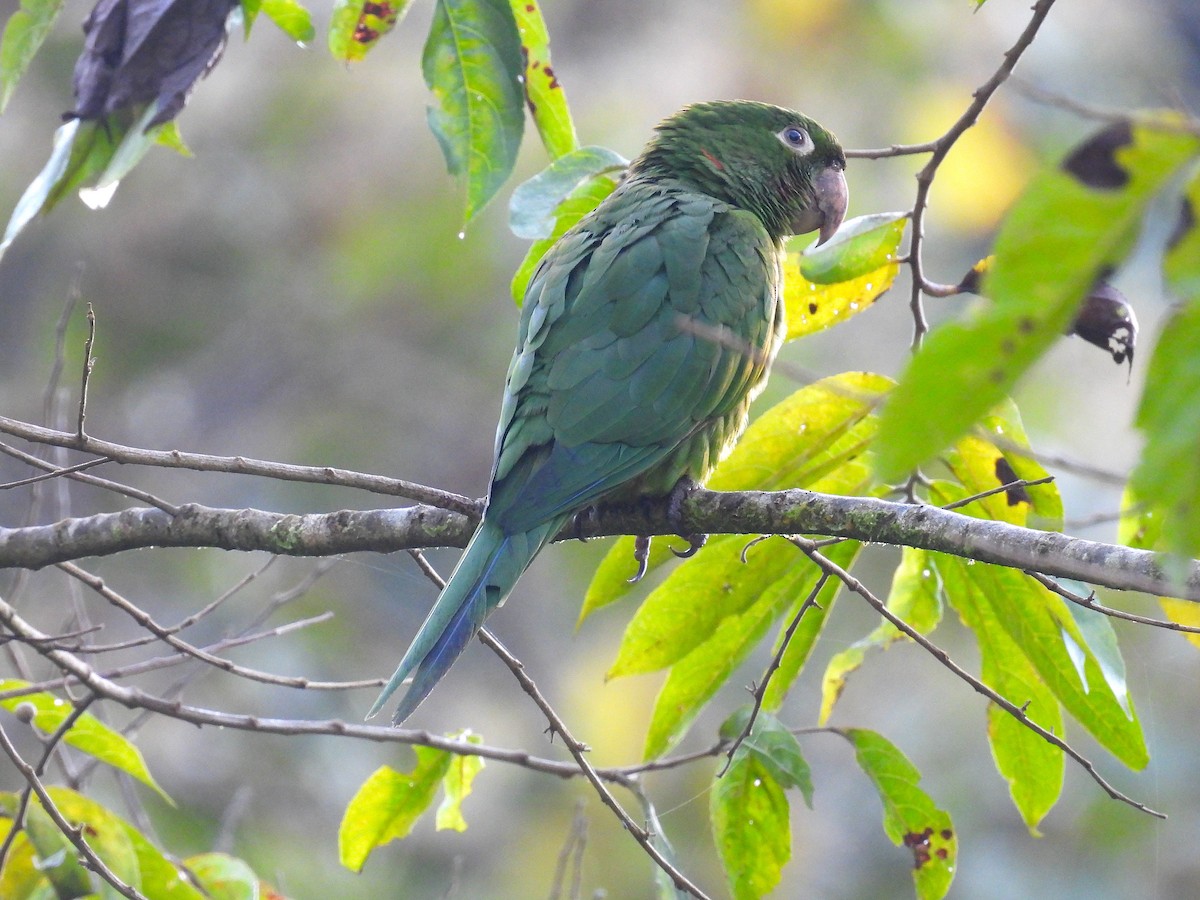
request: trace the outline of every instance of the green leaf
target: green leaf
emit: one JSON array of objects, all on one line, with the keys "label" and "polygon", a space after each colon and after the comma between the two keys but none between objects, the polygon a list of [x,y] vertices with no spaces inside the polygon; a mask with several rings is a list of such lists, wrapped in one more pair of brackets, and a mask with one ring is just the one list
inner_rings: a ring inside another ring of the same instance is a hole
[{"label": "green leaf", "polygon": [[1200,266],[1200,230],[1195,223],[1195,210],[1200,208],[1200,177],[1190,185],[1185,203],[1191,211],[1190,226],[1178,233],[1165,261],[1168,286],[1184,301],[1167,318],[1150,362],[1135,424],[1147,438],[1144,450],[1131,479],[1131,487],[1142,502],[1162,511],[1163,549],[1188,557],[1200,556],[1200,418],[1195,413],[1200,390]]},{"label": "green leaf", "polygon": [[163,126],[157,126],[147,129],[149,123],[158,111],[158,101],[147,106],[138,116],[133,125],[124,133],[104,168],[92,186],[80,190],[80,197],[89,208],[98,209],[105,207],[118,186],[121,179],[125,177],[159,139]]},{"label": "green leaf", "polygon": [[[797,391],[753,421],[729,456],[718,465],[707,483],[712,490],[775,490],[796,487],[816,489],[816,482],[862,455],[875,438],[877,422],[872,414],[893,383],[888,377],[867,372],[847,372],[820,380]],[[855,484],[861,486],[861,479],[855,476]]]},{"label": "green leaf", "polygon": [[[1073,602],[1066,605],[1097,663],[1105,680],[1113,694],[1127,714],[1131,713],[1125,664],[1119,648],[1117,637],[1108,616],[1096,610],[1089,610]],[[1082,583],[1067,579],[1058,579],[1061,586],[1081,596],[1089,596],[1090,589]]]},{"label": "green leaf", "polygon": [[328,33],[328,45],[332,56],[338,61],[353,62],[362,60],[368,51],[402,19],[411,5],[412,0],[335,0]]},{"label": "green leaf", "polygon": [[[734,762],[742,755],[753,755],[767,770],[778,784],[785,789],[796,788],[800,790],[807,806],[811,809],[813,790],[811,772],[796,736],[771,714],[760,710],[749,733],[739,746],[734,756]],[[752,707],[747,704],[735,712],[721,727],[720,733],[723,738],[737,738],[742,732]]]},{"label": "green leaf", "polygon": [[[66,744],[111,766],[135,778],[154,790],[165,800],[173,805],[173,801],[151,776],[144,758],[136,745],[86,711],[75,722],[63,738]],[[32,711],[32,724],[47,735],[56,731],[73,710],[71,704],[49,693],[40,692],[1,700],[0,706],[14,713],[20,706]],[[0,694],[27,687],[29,683],[21,680],[9,679],[0,682]]]},{"label": "green leaf", "polygon": [[[901,563],[894,572],[892,584],[887,601],[888,608],[922,635],[932,631],[940,621],[942,614],[939,579],[929,560],[929,552],[905,546],[902,550]],[[848,676],[860,667],[870,651],[887,649],[892,643],[907,637],[886,619],[869,634],[833,656],[827,665],[822,682],[822,699],[818,722],[822,725],[826,723],[843,691]]]},{"label": "green leaf", "polygon": [[555,213],[556,218],[554,227],[549,237],[533,242],[511,282],[511,293],[518,306],[522,304],[528,283],[545,254],[562,235],[603,201],[617,187],[617,179],[607,174],[597,174],[578,184],[556,208]]},{"label": "green leaf", "polygon": [[[742,561],[741,554],[749,539],[741,535],[721,535],[712,537],[704,548],[676,569],[666,581],[648,596],[627,627],[616,660],[606,676],[612,678],[655,671],[675,663],[712,638],[723,622],[749,610],[782,579],[792,577],[797,569],[814,569],[803,558],[797,559],[798,551],[782,538],[772,538],[757,545],[749,551],[746,562]],[[807,572],[805,577],[797,579],[797,589],[810,580],[815,582],[814,572]]]},{"label": "green leaf", "polygon": [[[86,841],[92,849],[121,880],[140,890],[142,886],[140,858],[139,850],[132,836],[136,831],[116,815],[89,798],[64,788],[49,787],[48,792],[54,804],[65,819],[76,827],[83,826]],[[55,847],[67,848],[68,842],[39,804],[31,803],[27,828],[42,860],[50,859]],[[77,859],[77,853],[73,847],[65,851],[67,856]],[[101,887],[101,896],[110,896],[109,891]],[[47,852],[43,852],[41,840],[49,840],[45,845]]]},{"label": "green leaf", "polygon": [[363,784],[347,806],[339,830],[339,856],[342,866],[360,872],[372,850],[393,840],[406,838],[420,816],[431,804],[441,781],[450,769],[453,755],[447,752],[419,746],[414,748],[417,758],[413,772],[407,773],[399,772],[387,766],[380,767]]},{"label": "green leaf", "polygon": [[[463,801],[471,792],[475,776],[485,767],[485,761],[481,756],[455,754],[442,781],[444,797],[437,811],[435,826],[437,830],[453,829],[460,832],[466,830],[467,824],[461,810]],[[480,736],[467,732],[459,735],[459,739],[474,744],[483,743]]]},{"label": "green leaf", "polygon": [[428,111],[429,125],[439,141],[451,175],[465,175],[467,184],[465,220],[469,222],[496,193],[512,171],[524,126],[524,93],[520,80],[524,67],[516,25],[508,0],[438,0],[423,56],[423,73],[434,100]]},{"label": "green leaf", "polygon": [[[1121,516],[1118,529],[1118,542],[1136,549],[1161,549],[1163,545],[1163,526],[1165,515],[1162,510],[1152,507],[1138,499],[1136,493],[1127,485],[1121,504]],[[1200,628],[1200,605],[1195,602],[1160,596],[1159,603],[1170,621],[1190,627]],[[1200,649],[1200,634],[1183,632],[1183,637]],[[1168,559],[1168,572],[1172,562]]]},{"label": "green leaf", "polygon": [[[191,885],[184,873],[134,827],[92,800],[66,788],[50,786],[47,790],[58,809],[69,822],[85,827],[85,837],[89,843],[113,869],[146,896],[155,900],[203,900],[201,893]],[[0,898],[21,897],[19,893],[11,892],[10,873],[13,857],[10,856],[0,880]],[[36,805],[31,811],[43,825],[65,840],[45,813]],[[15,794],[0,795],[0,805],[11,817],[16,803]],[[101,897],[117,896],[109,888],[101,886]],[[77,855],[72,847],[65,854],[74,860]],[[38,900],[49,900],[49,895],[37,893]],[[44,861],[36,863],[44,868]]]},{"label": "green leaf", "polygon": [[213,900],[259,900],[258,877],[246,862],[223,853],[211,852],[193,856],[185,860],[185,865],[195,876],[200,885]]},{"label": "green leaf", "polygon": [[315,34],[310,11],[296,0],[260,0],[260,9],[287,35],[299,44],[312,40]]},{"label": "green leaf", "polygon": [[[1032,664],[1040,678],[1068,712],[1095,737],[1098,742],[1133,769],[1142,768],[1148,760],[1142,729],[1121,682],[1115,692],[1101,663],[1061,598],[1020,571],[976,562],[968,567],[970,584],[989,605],[995,619]],[[937,482],[933,491],[939,503],[961,497],[961,489]],[[958,600],[947,592],[947,600],[953,604]],[[1024,701],[1010,698],[1019,705]]]},{"label": "green leaf", "polygon": [[1200,150],[1200,138],[1164,125],[1114,125],[1070,156],[1063,166],[1048,167],[1036,177],[1004,221],[995,246],[995,262],[985,278],[983,291],[993,301],[970,321],[949,323],[930,334],[912,361],[883,413],[878,462],[884,480],[898,480],[950,444],[1008,393],[1019,378],[1067,329],[1081,300],[1104,270],[1121,262],[1132,245],[1144,213],[1155,194]]},{"label": "green leaf", "polygon": [[[16,900],[31,900],[36,897],[51,897],[45,893],[50,889],[45,875],[38,868],[41,862],[26,834],[22,832],[17,834],[11,844],[3,866],[0,870],[0,897]],[[16,794],[0,794],[0,804],[6,808],[6,815],[11,817],[10,809],[16,808]],[[0,819],[0,840],[6,839],[11,828],[11,818]]]},{"label": "green leaf", "polygon": [[[870,414],[889,381],[871,373],[848,373],[821,380],[800,390],[762,415],[751,425],[729,456],[719,464],[707,482],[712,490],[774,490],[792,487],[816,488],[819,480],[836,472],[842,484],[832,482],[820,488],[831,493],[845,493],[862,488],[860,470],[844,465],[862,454],[874,436],[874,421]],[[795,551],[783,541],[772,540],[756,548],[751,566],[742,562],[741,551],[747,539],[736,535],[716,537],[648,596],[627,629],[610,677],[652,671],[677,661],[705,640],[722,618],[743,612],[795,564]]]},{"label": "green leaf", "polygon": [[[975,635],[980,649],[982,681],[1018,707],[1024,707],[1029,720],[1056,734],[1063,734],[1063,719],[1060,705],[1025,654],[1012,639],[998,620],[994,609],[972,578],[973,568],[961,559],[931,554],[931,562],[942,577],[948,601]],[[1037,826],[1061,796],[1065,767],[1064,753],[994,704],[989,704],[987,709],[988,737],[997,769],[1008,784],[1012,800],[1032,834],[1038,835]]]},{"label": "green leaf", "polygon": [[[635,538],[623,535],[615,540],[597,568],[587,589],[578,619],[577,626],[593,613],[623,598],[634,589],[634,584],[629,581],[637,572],[638,564],[634,556]],[[659,538],[652,541],[647,562],[647,571],[652,571],[673,558],[671,551],[672,539]]]},{"label": "green leaf", "polygon": [[5,26],[3,37],[0,41],[0,113],[4,110],[14,91],[19,80],[24,74],[52,28],[64,5],[63,0],[22,0],[20,8],[11,14]]},{"label": "green leaf", "polygon": [[[758,546],[759,556],[767,544],[775,544],[778,559],[792,562],[773,581],[756,573],[748,577],[763,585],[763,590],[748,609],[726,616],[706,635],[686,634],[689,640],[699,636],[703,641],[674,664],[656,699],[643,753],[646,759],[656,758],[678,743],[703,708],[762,639],[772,623],[789,605],[803,601],[819,577],[819,571],[797,555],[799,551],[777,539]],[[780,679],[778,688],[774,679],[767,693],[773,708],[777,708],[787,687],[798,673],[816,641],[831,610],[839,584],[830,579],[819,596],[820,606],[808,610],[793,636],[785,666],[775,676]],[[840,565],[847,568],[860,548],[856,543],[849,542],[832,547],[827,555]],[[748,568],[761,566],[762,559],[753,556]]]},{"label": "green leaf", "polygon": [[791,840],[788,799],[783,789],[757,753],[738,753],[724,776],[717,778],[710,794],[710,816],[716,844],[732,895],[737,900],[762,897],[778,886],[782,868],[791,857]]},{"label": "green leaf", "polygon": [[598,174],[622,169],[629,164],[622,156],[604,147],[588,146],[571,151],[554,160],[546,169],[524,182],[515,189],[510,200],[510,229],[519,237],[529,239],[544,239],[553,235],[558,219],[557,212],[564,200],[584,181]]},{"label": "green leaf", "polygon": [[799,255],[799,273],[810,282],[820,285],[838,284],[872,274],[896,262],[900,244],[909,215],[908,211],[865,215],[844,223],[830,240],[818,246],[814,245]]},{"label": "green leaf", "polygon": [[565,95],[551,62],[548,31],[537,0],[510,0],[525,57],[524,86],[527,104],[544,146],[552,159],[560,157],[576,149],[579,145]]},{"label": "green leaf", "polygon": [[[27,807],[24,831],[35,852],[34,865],[45,877],[55,897],[70,900],[90,895],[94,891],[92,876],[82,864],[78,853],[36,799]],[[119,835],[119,830],[112,827],[111,822],[104,820],[95,834],[104,841],[106,853],[102,853],[99,846],[89,843],[102,859],[109,854],[120,856],[119,850],[114,853],[112,842],[114,834]],[[77,826],[80,820],[67,819]]]},{"label": "green leaf", "polygon": [[919,786],[920,773],[900,750],[878,733],[862,729],[849,729],[843,733],[855,748],[858,763],[874,784],[883,804],[883,825],[885,833],[898,846],[904,846],[912,852],[914,861],[913,878],[919,900],[932,900],[945,896],[952,882],[957,862],[957,838],[949,815],[938,807]]}]

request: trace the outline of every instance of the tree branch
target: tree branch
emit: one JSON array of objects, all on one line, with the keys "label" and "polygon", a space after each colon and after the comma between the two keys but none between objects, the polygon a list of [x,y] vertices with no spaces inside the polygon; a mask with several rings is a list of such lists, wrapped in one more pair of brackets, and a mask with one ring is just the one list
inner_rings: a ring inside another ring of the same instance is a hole
[{"label": "tree branch", "polygon": [[300,466],[239,456],[227,457],[175,450],[165,451],[136,448],[94,438],[38,426],[0,415],[0,432],[35,443],[84,452],[106,457],[116,463],[269,477],[281,480],[351,487],[391,496],[398,496],[469,514],[478,512],[478,504],[466,497],[406,481],[330,467]]},{"label": "tree branch", "polygon": [[[698,489],[684,500],[682,525],[689,534],[818,534],[934,551],[1120,590],[1131,590],[1200,601],[1200,562],[1169,560],[1161,554],[975,518],[929,506],[823,494],[797,489],[778,492],[716,492]],[[36,569],[65,561],[151,547],[208,547],[296,556],[323,556],[366,551],[379,552],[465,545],[474,527],[472,518],[424,505],[392,510],[346,510],[322,514],[284,514],[251,509],[231,510],[188,504],[175,517],[159,509],[138,508],[28,527],[0,528],[0,568]],[[665,500],[628,507],[607,506],[568,524],[558,539],[622,535],[669,535],[677,530]]]}]

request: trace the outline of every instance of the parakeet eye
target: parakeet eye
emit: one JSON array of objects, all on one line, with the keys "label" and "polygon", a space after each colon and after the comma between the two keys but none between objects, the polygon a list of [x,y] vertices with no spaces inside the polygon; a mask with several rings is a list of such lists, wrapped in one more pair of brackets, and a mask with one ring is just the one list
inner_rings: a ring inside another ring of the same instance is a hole
[{"label": "parakeet eye", "polygon": [[811,152],[813,145],[810,136],[804,129],[797,126],[788,126],[777,135],[788,148],[803,154]]}]

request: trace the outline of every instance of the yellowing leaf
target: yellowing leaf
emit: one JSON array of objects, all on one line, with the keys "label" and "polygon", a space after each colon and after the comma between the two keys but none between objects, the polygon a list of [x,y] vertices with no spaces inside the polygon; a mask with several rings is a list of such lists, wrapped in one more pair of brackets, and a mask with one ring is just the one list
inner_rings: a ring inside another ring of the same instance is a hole
[{"label": "yellowing leaf", "polygon": [[417,762],[412,772],[406,773],[382,765],[363,784],[347,806],[339,830],[339,858],[343,866],[357,872],[361,870],[371,852],[377,847],[408,835],[419,817],[431,804],[439,784],[449,770],[453,755],[445,751],[419,746],[415,748]]},{"label": "yellowing leaf", "polygon": [[[384,0],[378,3],[371,0],[336,0],[332,11],[328,35],[329,50],[335,59],[347,62],[359,61],[403,18],[413,0]],[[268,8],[264,3],[264,11],[271,15]]]},{"label": "yellowing leaf", "polygon": [[[484,768],[485,762],[481,756],[455,754],[442,781],[444,797],[436,813],[435,826],[437,830],[451,829],[462,832],[466,830],[467,824],[462,814],[462,803],[471,792],[475,776]],[[475,744],[483,743],[480,736],[467,732],[459,735],[459,739]]]},{"label": "yellowing leaf", "polygon": [[525,58],[524,84],[527,104],[544,146],[553,160],[578,148],[578,140],[563,90],[551,62],[548,31],[537,0],[510,0],[520,36]]},{"label": "yellowing leaf", "polygon": [[787,321],[786,340],[790,341],[816,333],[846,320],[863,311],[891,287],[899,271],[899,262],[889,262],[877,269],[849,280],[833,284],[816,284],[805,279],[800,273],[797,254],[788,254],[784,263],[784,297]]},{"label": "yellowing leaf", "polygon": [[859,217],[846,223],[829,242],[817,248],[810,248],[801,254],[788,253],[784,261],[784,299],[788,323],[787,341],[823,330],[855,315],[868,307],[892,285],[899,270],[898,250],[907,220],[907,213],[883,213]]}]

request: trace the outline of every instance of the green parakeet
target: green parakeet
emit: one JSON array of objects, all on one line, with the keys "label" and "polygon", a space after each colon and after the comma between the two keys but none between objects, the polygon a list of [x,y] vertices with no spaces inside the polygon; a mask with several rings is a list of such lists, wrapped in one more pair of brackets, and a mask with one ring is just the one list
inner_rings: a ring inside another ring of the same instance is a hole
[{"label": "green parakeet", "polygon": [[572,515],[599,501],[668,494],[685,477],[701,482],[745,428],[750,402],[761,388],[786,331],[781,296],[781,249],[786,236],[818,230],[823,242],[837,230],[848,202],[843,150],[831,133],[798,112],[752,101],[719,101],[692,105],[663,121],[618,188],[549,250],[529,281],[501,406],[490,489],[482,521],[437,602],[370,712],[373,717],[410,673],[414,677],[393,718],[398,725],[423,701],[538,553]]}]

